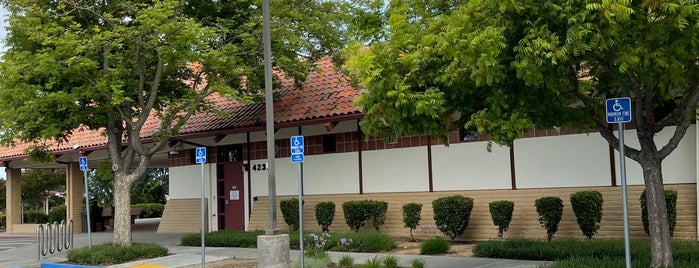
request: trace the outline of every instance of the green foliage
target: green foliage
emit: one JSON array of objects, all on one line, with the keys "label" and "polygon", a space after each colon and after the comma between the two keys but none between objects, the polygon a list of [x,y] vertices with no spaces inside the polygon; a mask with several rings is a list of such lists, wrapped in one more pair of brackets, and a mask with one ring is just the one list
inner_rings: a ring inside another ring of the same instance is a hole
[{"label": "green foliage", "polygon": [[135,243],[130,246],[117,246],[110,244],[95,245],[91,249],[86,247],[69,250],[67,254],[68,261],[83,265],[109,265],[127,262],[139,259],[145,259],[165,256],[169,253],[166,247],[154,244],[143,244]]},{"label": "green foliage", "polygon": [[415,202],[405,203],[402,208],[403,216],[403,222],[405,227],[409,228],[412,241],[415,241],[413,234],[413,230],[418,226],[421,219],[421,214],[422,204],[414,203]]},{"label": "green foliage", "polygon": [[166,204],[166,200],[165,198],[169,190],[169,170],[166,168],[149,168],[143,176],[133,184],[130,194],[131,194],[131,200],[132,204],[147,203],[151,203]]},{"label": "green foliage", "polygon": [[[289,199],[280,201],[280,206],[284,220],[289,227],[291,231],[298,231],[300,223],[299,222],[299,200],[294,197]],[[306,201],[301,201],[304,203]]]},{"label": "green foliage", "polygon": [[48,218],[48,223],[52,223],[56,222],[60,223],[61,221],[65,221],[67,216],[67,209],[65,205],[61,205],[59,206],[54,207],[49,211]]},{"label": "green foliage", "polygon": [[0,212],[4,212],[6,209],[6,187],[5,185],[6,183],[4,179],[5,178],[1,179],[0,180]]},{"label": "green foliage", "polygon": [[37,210],[43,208],[45,198],[49,198],[49,202],[50,206],[60,205],[65,203],[65,199],[60,197],[48,196],[48,191],[65,191],[65,187],[66,177],[64,169],[29,169],[27,170],[23,170],[21,183],[22,185],[22,200],[25,205],[25,210]]},{"label": "green foliage", "polygon": [[[355,42],[344,50],[347,60],[343,68],[351,76],[353,83],[365,93],[354,102],[363,110],[362,131],[371,137],[383,137],[421,134],[444,138],[455,127],[473,128],[488,135],[488,139],[500,145],[509,145],[533,128],[546,129],[557,127],[589,132],[596,131],[612,146],[617,147],[618,141],[604,119],[605,98],[630,97],[634,102],[631,114],[656,116],[634,116],[639,147],[625,150],[626,156],[638,162],[644,170],[650,170],[644,178],[646,183],[662,184],[661,162],[677,147],[695,118],[699,95],[696,86],[699,68],[691,68],[699,57],[699,7],[692,1],[546,1],[423,1],[392,1],[385,10],[386,25],[379,26],[385,31],[384,39],[375,43]],[[672,124],[678,128],[659,145],[652,138]],[[669,248],[667,239],[652,240],[658,249]],[[664,216],[655,213],[656,221]],[[653,265],[661,265],[657,257]],[[485,149],[492,149],[490,141]]]},{"label": "green foliage", "polygon": [[[205,242],[206,246],[217,247],[231,247],[252,248],[256,248],[257,242],[257,236],[261,235],[265,232],[259,231],[251,231],[249,232],[239,231],[221,230],[218,231],[207,233],[205,237]],[[180,244],[183,246],[201,246],[201,235],[197,233],[182,236]],[[298,243],[298,237],[296,241]]]},{"label": "green foliage", "polygon": [[383,266],[385,268],[397,268],[398,266],[398,261],[396,257],[391,255],[387,255],[382,258]]},{"label": "green foliage", "polygon": [[558,231],[558,227],[562,217],[563,211],[563,204],[561,198],[557,197],[543,197],[535,200],[535,204],[538,215],[539,222],[540,222],[547,232],[547,240],[551,241],[555,233]]},{"label": "green foliage", "polygon": [[425,263],[424,260],[420,259],[414,259],[410,261],[411,267],[412,268],[423,268],[425,267]]},{"label": "green foliage", "polygon": [[441,232],[448,236],[453,241],[457,237],[463,234],[469,223],[470,215],[474,205],[472,198],[459,195],[455,195],[453,196],[441,197],[432,202],[435,223]]},{"label": "green foliage", "polygon": [[[259,98],[265,83],[263,66],[261,5],[253,1],[181,1],[177,0],[145,1],[136,0],[87,2],[83,1],[38,1],[9,0],[2,2],[8,13],[7,35],[4,44],[7,48],[0,61],[0,72],[4,75],[0,82],[0,144],[43,140],[63,142],[80,127],[93,130],[104,129],[115,184],[129,187],[115,187],[114,199],[126,199],[135,178],[142,178],[152,156],[163,149],[172,136],[177,135],[182,127],[194,113],[227,114],[206,98],[214,94],[243,102]],[[324,1],[287,1],[282,3],[278,0],[271,5],[280,7],[273,14],[274,68],[301,87],[307,73],[312,70],[317,59],[331,55],[347,41],[341,34],[355,12],[350,4]],[[51,156],[40,141],[27,154],[33,156]],[[119,246],[131,244],[131,234],[127,231],[127,235],[117,237]],[[157,130],[145,140],[140,139],[144,125]],[[117,230],[128,230],[129,226],[115,226]],[[161,202],[157,200],[134,200],[138,202]],[[128,202],[114,202],[128,207]],[[137,157],[143,161],[131,161]],[[40,157],[44,161],[52,158]]]},{"label": "green foliage", "polygon": [[599,223],[602,221],[602,211],[604,202],[602,194],[598,191],[581,191],[571,194],[570,199],[573,210],[577,220],[578,225],[585,236],[589,239],[591,239],[600,227]]},{"label": "green foliage", "polygon": [[332,223],[334,219],[335,211],[336,206],[334,202],[329,201],[327,202],[319,202],[315,207],[315,215],[317,223],[321,226],[323,232],[329,232],[329,227]]},{"label": "green foliage", "polygon": [[354,267],[354,260],[352,256],[346,255],[342,255],[338,262],[338,267],[343,268],[350,268]]},{"label": "green foliage", "polygon": [[[667,219],[669,227],[670,235],[672,236],[676,225],[677,205],[677,190],[667,189],[665,192],[665,197],[667,213]],[[644,228],[645,233],[649,235],[649,230],[648,211],[647,206],[646,191],[643,191],[640,198],[641,208],[641,216]]]},{"label": "green foliage", "polygon": [[380,268],[381,266],[381,259],[378,257],[380,256],[375,256],[371,258],[366,260],[364,266],[366,268]]},{"label": "green foliage", "polygon": [[142,210],[140,214],[139,213],[139,218],[157,218],[162,217],[163,212],[165,207],[163,204],[155,203],[143,203],[141,204],[136,204],[132,205],[132,208],[142,208]]},{"label": "green foliage", "polygon": [[438,238],[431,238],[422,242],[420,246],[420,255],[435,255],[447,253],[450,249],[451,246],[449,242],[445,239],[437,237]]},{"label": "green foliage", "polygon": [[[308,251],[304,253],[304,267],[315,268],[326,268],[331,263],[331,259],[325,251]],[[298,259],[293,262],[292,267],[300,267],[300,259]]]},{"label": "green foliage", "polygon": [[40,211],[25,211],[24,214],[24,223],[36,223],[41,224],[48,223],[49,219],[49,216]]},{"label": "green foliage", "polygon": [[[605,239],[583,240],[561,239],[550,241],[519,239],[509,239],[505,240],[495,240],[480,242],[474,247],[473,252],[475,257],[532,260],[536,260],[561,262],[566,265],[553,267],[621,267],[619,266],[609,266],[612,264],[623,263],[625,254],[623,239]],[[699,245],[694,241],[685,241],[675,240],[672,244],[675,260],[675,267],[695,267],[699,259]],[[641,265],[631,265],[635,267],[650,267],[650,244],[647,239],[631,239],[631,257],[635,264],[637,262]],[[587,260],[598,259],[597,261],[579,263],[574,265],[576,260]]]},{"label": "green foliage", "polygon": [[[352,240],[351,247],[348,248],[349,251],[354,252],[383,252],[388,251],[395,248],[396,244],[394,239],[387,235],[374,231],[362,231],[360,232],[343,234],[339,237],[344,237]],[[332,235],[336,238],[339,236]]]},{"label": "green foliage", "polygon": [[514,207],[514,202],[506,200],[502,200],[489,203],[489,209],[494,225],[498,226],[498,238],[502,238],[504,232],[508,230],[512,218]]},{"label": "green foliage", "polygon": [[6,228],[6,215],[0,215],[0,228]]},{"label": "green foliage", "polygon": [[367,221],[371,220],[372,226],[374,229],[378,231],[385,221],[388,203],[384,201],[365,200],[361,201],[350,201],[344,202],[342,206],[346,224],[349,226],[351,230],[358,232],[361,227],[365,225]]}]

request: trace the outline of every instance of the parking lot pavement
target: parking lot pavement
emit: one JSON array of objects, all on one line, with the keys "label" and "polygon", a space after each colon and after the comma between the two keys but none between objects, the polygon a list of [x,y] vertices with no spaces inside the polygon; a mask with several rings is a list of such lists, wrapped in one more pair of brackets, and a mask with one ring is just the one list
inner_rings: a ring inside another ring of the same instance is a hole
[{"label": "parking lot pavement", "polygon": [[10,234],[0,233],[0,251],[8,250],[27,245],[36,244],[36,237],[24,235],[14,235]]}]

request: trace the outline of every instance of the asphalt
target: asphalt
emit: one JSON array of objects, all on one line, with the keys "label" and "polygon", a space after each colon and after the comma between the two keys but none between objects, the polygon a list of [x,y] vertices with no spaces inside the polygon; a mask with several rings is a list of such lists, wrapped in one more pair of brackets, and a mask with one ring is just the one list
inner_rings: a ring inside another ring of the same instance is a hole
[{"label": "asphalt", "polygon": [[[153,224],[152,220],[141,220],[134,225],[132,236],[133,242],[142,243],[155,243],[166,247],[171,255],[159,258],[144,260],[116,265],[106,267],[122,268],[138,266],[143,267],[178,267],[201,264],[201,247],[192,247],[178,246],[183,234],[159,234],[151,230]],[[421,255],[394,255],[398,260],[399,267],[410,267],[410,262],[415,259],[420,259],[424,261],[425,267],[436,268],[469,267],[480,268],[528,268],[541,267],[548,262],[464,257],[431,256]],[[41,267],[41,263],[61,263],[67,261],[66,250],[39,259],[36,244],[18,246],[12,249],[0,251],[0,267],[23,268]],[[205,247],[205,262],[212,262],[232,258],[245,259],[257,259],[258,254],[257,249]],[[377,256],[382,256],[386,254],[329,252],[330,257],[336,262],[344,255],[348,255],[352,257],[355,263],[362,263]],[[109,232],[98,232],[91,235],[92,245],[112,243],[113,234]],[[74,242],[75,248],[88,247],[88,235],[84,233],[74,235]],[[10,234],[0,233],[0,236],[5,238],[13,236],[35,236],[35,234]],[[290,256],[292,261],[298,259],[299,252],[291,249]]]}]

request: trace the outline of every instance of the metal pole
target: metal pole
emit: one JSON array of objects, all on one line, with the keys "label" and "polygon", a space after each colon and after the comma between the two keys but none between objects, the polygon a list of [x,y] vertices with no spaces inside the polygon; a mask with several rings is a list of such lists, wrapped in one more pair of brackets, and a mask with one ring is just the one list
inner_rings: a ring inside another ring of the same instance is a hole
[{"label": "metal pole", "polygon": [[623,212],[624,234],[625,252],[626,268],[631,268],[630,244],[629,237],[628,209],[627,200],[627,190],[626,173],[625,164],[624,141],[624,124],[621,122],[618,123],[619,141],[620,163],[621,182],[622,188],[622,200]]},{"label": "metal pole", "polygon": [[298,163],[298,196],[299,228],[299,233],[300,255],[300,268],[304,268],[304,252],[303,231],[303,211],[302,188],[302,176],[301,167],[302,163]]},{"label": "metal pole", "polygon": [[205,267],[205,213],[205,192],[204,167],[204,163],[201,163],[201,218],[201,267]]},{"label": "metal pole", "polygon": [[83,170],[84,176],[85,199],[86,207],[86,219],[87,223],[88,239],[88,245],[90,249],[92,248],[91,229],[90,213],[90,209],[89,198],[90,198],[88,188],[87,170]]},{"label": "metal pole", "polygon": [[267,151],[268,167],[268,183],[269,205],[269,230],[266,231],[266,235],[276,235],[281,233],[277,226],[276,197],[275,161],[274,140],[274,127],[273,100],[271,50],[270,10],[269,0],[262,0],[263,22],[263,39],[264,61],[265,86],[266,118]]}]

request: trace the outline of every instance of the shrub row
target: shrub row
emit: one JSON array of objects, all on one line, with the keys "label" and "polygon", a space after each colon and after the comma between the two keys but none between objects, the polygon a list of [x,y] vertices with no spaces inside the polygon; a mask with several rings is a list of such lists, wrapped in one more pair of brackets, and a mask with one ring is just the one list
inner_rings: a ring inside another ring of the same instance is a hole
[{"label": "shrub row", "polygon": [[[307,244],[306,249],[313,248],[345,252],[381,252],[388,251],[395,247],[395,242],[390,236],[374,231],[364,231],[360,232],[338,233],[304,233],[304,241]],[[257,248],[257,236],[262,235],[263,231],[253,231],[249,232],[239,231],[221,230],[205,234],[205,242],[207,246],[216,247],[232,247],[253,248]],[[201,237],[199,233],[184,235],[181,239],[181,246],[201,246]],[[299,248],[299,232],[289,232],[289,238],[290,248],[295,249]],[[313,242],[313,247],[308,246],[308,242]]]},{"label": "shrub row", "polygon": [[[440,197],[432,202],[435,223],[438,229],[452,240],[462,235],[469,224],[470,215],[474,205],[472,198],[459,195]],[[602,194],[598,191],[580,191],[570,195],[570,201],[579,227],[586,239],[591,239],[599,230],[602,217],[602,211],[604,202]],[[388,203],[384,201],[365,200],[361,201],[349,201],[342,204],[346,224],[356,232],[369,221],[377,232],[385,222]],[[552,239],[557,231],[563,212],[563,201],[560,197],[550,196],[534,200],[539,222],[546,231],[548,241]],[[508,230],[511,222],[514,209],[514,202],[507,200],[500,200],[489,203],[489,209],[494,225],[498,226],[498,237],[502,238],[504,232]],[[422,204],[412,202],[405,204],[402,208],[404,226],[410,230],[410,236],[414,241],[413,230],[418,226],[421,219]],[[316,220],[324,232],[328,231],[333,219],[336,205],[332,202],[320,202],[315,207]],[[282,213],[291,230],[298,230],[298,199],[292,198],[281,202]],[[676,219],[677,192],[673,190],[665,190],[666,202],[671,236],[674,230]],[[648,217],[645,190],[640,198],[644,229],[648,234]]]},{"label": "shrub row", "polygon": [[95,245],[91,249],[86,247],[68,250],[67,259],[71,262],[83,265],[107,265],[121,263],[133,260],[147,258],[154,258],[164,256],[168,254],[167,248],[154,244],[139,244],[135,243],[130,246],[116,246],[111,244]]},{"label": "shrub row", "polygon": [[0,217],[0,228],[5,228],[6,226],[6,217],[7,216],[3,215],[1,216]]},{"label": "shrub row", "polygon": [[65,205],[60,205],[55,207],[54,207],[49,211],[48,220],[49,223],[65,221],[67,213],[67,209]]},{"label": "shrub row", "polygon": [[49,221],[49,216],[40,211],[25,211],[23,217],[24,215],[24,223],[32,223],[41,224],[48,223]]},{"label": "shrub row", "polygon": [[142,210],[140,214],[139,213],[139,218],[157,218],[162,217],[163,212],[164,210],[164,206],[163,204],[155,203],[139,203],[141,204],[136,204],[132,205],[132,208],[142,208]]}]

